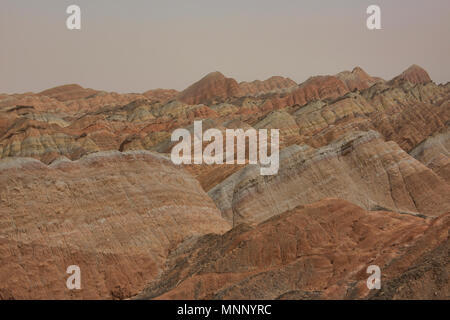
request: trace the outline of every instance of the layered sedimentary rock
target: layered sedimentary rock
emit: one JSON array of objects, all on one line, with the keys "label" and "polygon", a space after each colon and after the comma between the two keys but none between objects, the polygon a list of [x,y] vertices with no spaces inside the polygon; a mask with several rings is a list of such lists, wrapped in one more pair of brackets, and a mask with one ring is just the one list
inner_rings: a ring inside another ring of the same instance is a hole
[{"label": "layered sedimentary rock", "polygon": [[179,100],[188,104],[193,104],[210,103],[216,101],[225,100],[228,98],[241,96],[243,93],[235,79],[227,78],[219,72],[214,72],[209,74],[180,93],[178,97]]},{"label": "layered sedimentary rock", "polygon": [[392,82],[403,80],[405,80],[413,84],[423,84],[431,82],[431,79],[427,72],[424,69],[417,65],[412,65],[398,76],[393,79]]},{"label": "layered sedimentary rock", "polygon": [[143,93],[144,96],[148,99],[152,101],[165,102],[167,102],[176,98],[176,97],[179,93],[178,91],[171,89],[152,89],[154,90],[149,90]]},{"label": "layered sedimentary rock", "polygon": [[[142,296],[156,298],[269,298],[292,299],[317,298],[448,298],[448,261],[449,163],[448,126],[450,119],[450,84],[436,85],[422,68],[413,66],[388,82],[369,75],[359,67],[330,76],[315,76],[298,85],[288,78],[273,77],[264,81],[238,82],[217,72],[210,74],[182,92],[160,89],[124,94],[87,89],[77,85],[60,86],[40,93],[0,94],[0,197],[0,298],[129,298],[147,287]],[[203,120],[203,129],[280,129],[281,164],[277,175],[262,177],[258,166],[197,164],[175,167],[166,159],[176,142],[171,141],[171,133],[178,128],[186,128],[192,133],[194,120]],[[382,266],[384,288],[380,292],[369,294],[365,284],[368,263]],[[81,264],[83,291],[68,291],[65,286],[67,265]],[[165,157],[141,151],[151,150]],[[234,224],[234,229],[223,235]],[[329,197],[342,199],[322,200]]]},{"label": "layered sedimentary rock", "polygon": [[[0,99],[0,111],[9,111],[22,106],[32,107],[38,112],[44,112],[63,113],[67,116],[76,114],[77,115],[100,110],[105,107],[122,106],[135,100],[140,99],[145,99],[145,95],[131,93],[127,94],[121,94],[113,92],[96,91],[91,89],[85,89],[81,87],[81,92],[76,91],[72,92],[69,85],[69,91],[61,90],[67,86],[54,88],[50,90],[49,96],[42,93],[36,94],[32,93],[18,94],[11,95]],[[53,90],[56,90],[56,93],[52,94]]]},{"label": "layered sedimentary rock", "polygon": [[[358,67],[351,72],[345,71],[333,76],[313,77],[299,86],[295,85],[288,78],[272,77],[265,81],[238,84],[241,92],[228,93],[227,85],[236,89],[236,82],[218,73],[210,74],[186,91],[203,96],[207,104],[188,104],[175,100],[178,93],[174,90],[151,90],[143,94],[117,94],[85,89],[77,85],[62,86],[36,94],[29,93],[3,96],[0,102],[0,157],[29,156],[50,163],[60,155],[75,160],[89,153],[111,150],[154,150],[166,152],[171,150],[161,146],[169,146],[171,132],[177,128],[190,126],[194,120],[214,119],[215,127],[227,127],[225,123],[235,121],[242,128],[272,128],[281,130],[281,147],[305,143],[315,148],[322,147],[350,132],[375,130],[381,133],[386,141],[393,140],[408,153],[430,136],[443,129],[450,118],[450,87],[446,85],[436,85],[422,76],[416,85],[408,81],[408,75],[423,74],[421,67],[412,67],[391,81],[385,82],[368,74]],[[212,179],[207,176],[210,167],[194,169],[204,186],[211,188],[235,170],[224,169],[224,174],[216,170]],[[245,93],[243,87],[261,90],[266,93]]]},{"label": "layered sedimentary rock", "polygon": [[[214,204],[202,190],[197,181],[184,171],[159,155],[143,152],[120,153],[110,152],[91,155],[74,162],[62,158],[48,166],[34,159],[16,158],[0,160],[0,242],[0,298],[30,299],[126,298],[137,293],[162,270],[166,256],[181,242],[188,238],[209,233],[223,233],[230,227],[221,217]],[[66,267],[77,264],[81,269],[82,289],[71,291],[66,288]]]},{"label": "layered sedimentary rock", "polygon": [[[408,152],[431,135],[442,129],[450,117],[450,95],[449,86],[437,85],[431,82],[412,84],[403,76],[395,81],[386,82],[368,75],[360,68],[356,68],[351,72],[345,71],[333,76],[313,77],[300,85],[294,85],[288,78],[274,77],[259,82],[241,83],[237,89],[235,81],[216,72],[209,75],[180,94],[173,90],[151,90],[143,94],[119,94],[85,89],[77,85],[62,86],[36,94],[4,95],[0,102],[0,137],[1,157],[22,156],[31,156],[47,162],[61,154],[73,160],[91,152],[113,150],[160,150],[158,145],[168,139],[173,129],[189,126],[194,120],[215,119],[218,126],[230,121],[237,121],[246,126],[281,129],[282,146],[306,143],[314,147],[324,146],[348,132],[377,130],[388,140],[393,140]],[[183,98],[184,94],[191,97],[188,103],[176,100],[176,96]],[[206,104],[194,104],[197,95]],[[245,93],[246,90],[266,91],[262,93]],[[33,126],[35,130],[23,129],[27,126]],[[407,70],[403,75],[412,73]],[[30,125],[22,125],[28,121]]]},{"label": "layered sedimentary rock", "polygon": [[349,91],[345,83],[336,77],[332,76],[316,76],[309,79],[290,92],[285,94],[278,95],[266,101],[263,106],[263,109],[279,109],[295,105],[304,105],[312,101],[324,99],[335,99],[343,95]]},{"label": "layered sedimentary rock", "polygon": [[297,86],[297,83],[291,79],[278,76],[274,76],[263,81],[257,80],[250,82],[244,82],[238,83],[241,89],[243,94],[251,96],[272,92],[281,92],[284,90],[288,90]]},{"label": "layered sedimentary rock", "polygon": [[52,121],[42,121],[22,118],[9,127],[2,137],[0,143],[0,154],[3,158],[8,157],[31,157],[36,158],[48,163],[62,155],[72,159],[78,159],[82,156],[93,152],[111,150],[117,150],[121,141],[121,135],[111,129],[108,125],[102,126],[100,122],[97,122],[96,127],[91,126],[82,130],[73,130],[73,127],[62,127],[57,123],[52,123]]},{"label": "layered sedimentary rock", "polygon": [[299,127],[296,122],[294,117],[287,112],[283,110],[277,110],[270,113],[254,125],[254,129],[278,129],[280,133],[281,139],[280,144],[290,145],[289,141],[294,141],[299,132]]},{"label": "layered sedimentary rock", "polygon": [[[396,261],[402,262],[403,257],[411,253],[413,244],[419,246],[435,232],[437,223],[441,225],[440,231],[449,226],[450,219],[448,215],[441,217],[439,221],[433,222],[417,217],[384,211],[367,211],[346,201],[338,199],[326,199],[315,203],[294,208],[253,227],[243,224],[223,235],[210,235],[186,242],[173,251],[168,261],[168,270],[155,280],[136,298],[147,299],[326,299],[361,298],[367,297],[370,293],[366,286],[367,275],[366,270],[369,265],[378,265],[382,270],[389,269],[392,263]],[[428,247],[437,248],[445,239],[438,237]],[[383,282],[399,274],[390,271],[388,276],[383,274]]]},{"label": "layered sedimentary rock", "polygon": [[50,97],[46,96],[42,96],[31,93],[27,93],[23,94],[17,94],[9,95],[0,99],[0,110],[6,112],[10,112],[22,107],[32,108],[38,111],[47,112],[68,112],[69,110],[65,103]]},{"label": "layered sedimentary rock", "polygon": [[294,110],[292,114],[299,128],[299,141],[304,142],[315,147],[324,146],[348,132],[362,130],[367,131],[375,128],[369,116],[378,110],[371,104],[357,93],[349,93],[336,100],[329,102],[319,101],[315,101]]},{"label": "layered sedimentary rock", "polygon": [[430,168],[449,183],[450,183],[450,130],[448,127],[428,138],[411,151],[410,154]]},{"label": "layered sedimentary rock", "polygon": [[95,94],[85,99],[71,100],[66,103],[71,113],[82,114],[92,112],[96,112],[100,111],[105,108],[120,107],[125,105],[136,100],[145,99],[145,95],[131,93],[123,94],[112,92],[106,92],[102,91]]},{"label": "layered sedimentary rock", "polygon": [[409,151],[431,135],[445,127],[450,118],[450,100],[449,91],[443,87],[433,83],[414,85],[408,82],[401,82],[400,84],[392,86],[376,85],[364,92],[363,96],[380,111],[371,116],[371,120],[379,132],[383,134],[387,139],[396,141],[404,150]]},{"label": "layered sedimentary rock", "polygon": [[[450,270],[450,237],[449,233],[450,227],[450,214],[446,214],[430,222],[430,226],[425,231],[422,235],[417,235],[417,241],[412,242],[403,255],[382,269],[384,279],[382,283],[381,289],[370,293],[368,299],[423,299],[427,300],[434,299],[445,300],[449,298],[450,294],[450,280],[449,276]],[[354,297],[351,294],[349,298]]]},{"label": "layered sedimentary rock", "polygon": [[209,195],[213,198],[224,217],[235,225],[242,223],[255,224],[292,208],[328,197],[342,198],[369,210],[380,208],[399,212],[432,216],[437,216],[450,211],[449,186],[443,179],[421,163],[410,156],[394,142],[385,142],[379,134],[373,131],[367,132],[353,132],[322,148],[315,149],[307,145],[293,145],[280,152],[280,168],[276,176],[259,176],[259,166],[250,165],[235,173],[209,191]]},{"label": "layered sedimentary rock", "polygon": [[379,78],[373,77],[367,74],[364,70],[359,67],[355,67],[351,72],[348,71],[344,71],[337,74],[336,77],[345,83],[345,84],[350,91],[366,89],[379,82],[383,82],[383,80]]},{"label": "layered sedimentary rock", "polygon": [[66,85],[60,86],[43,91],[38,94],[40,95],[50,97],[63,102],[71,100],[81,99],[86,98],[98,92],[92,89],[86,89],[77,84],[70,84]]}]

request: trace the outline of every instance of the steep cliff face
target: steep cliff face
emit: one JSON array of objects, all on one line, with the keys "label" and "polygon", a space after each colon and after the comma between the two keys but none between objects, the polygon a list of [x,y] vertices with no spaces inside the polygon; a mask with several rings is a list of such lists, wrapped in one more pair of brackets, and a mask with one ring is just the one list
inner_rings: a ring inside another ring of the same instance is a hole
[{"label": "steep cliff face", "polygon": [[[0,161],[0,234],[0,297],[20,299],[68,299],[126,298],[137,293],[162,270],[167,254],[186,238],[212,233],[224,233],[230,226],[220,217],[220,213],[194,178],[161,156],[145,152],[132,152],[128,153],[110,152],[91,155],[74,162],[62,158],[47,166],[36,160],[20,158],[5,159]],[[82,275],[82,291],[71,291],[66,288],[66,268],[71,265],[79,265]]]}]

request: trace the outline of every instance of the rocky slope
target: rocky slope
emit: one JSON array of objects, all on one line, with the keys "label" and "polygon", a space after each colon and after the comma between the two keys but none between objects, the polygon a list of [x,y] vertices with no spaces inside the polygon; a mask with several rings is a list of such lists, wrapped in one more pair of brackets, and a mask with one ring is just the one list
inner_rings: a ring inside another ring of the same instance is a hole
[{"label": "rocky slope", "polygon": [[149,90],[143,93],[144,96],[151,101],[162,102],[162,103],[170,101],[176,98],[179,93],[178,91],[171,89],[156,89],[152,90]]},{"label": "rocky slope", "polygon": [[381,289],[370,293],[368,299],[431,299],[448,300],[450,296],[449,274],[450,270],[449,260],[450,252],[450,218],[448,214],[431,222],[427,230],[415,240],[401,257],[391,262],[384,270],[385,282]]},{"label": "rocky slope", "polygon": [[428,83],[432,81],[430,77],[426,71],[424,69],[417,65],[412,65],[398,76],[391,80],[393,82],[400,81],[402,80],[407,81],[413,84],[424,84]]},{"label": "rocky slope", "polygon": [[241,96],[243,93],[236,80],[229,78],[227,78],[219,72],[214,72],[209,74],[180,93],[178,97],[179,100],[188,104],[193,104],[210,103],[216,101],[225,100],[228,98]]},{"label": "rocky slope", "polygon": [[[209,233],[221,233],[229,230],[229,225],[220,216],[219,212],[195,179],[163,157],[146,152],[132,152],[128,153],[110,152],[91,155],[74,162],[62,158],[48,166],[36,160],[21,158],[4,159],[0,161],[0,225],[0,298],[31,299],[73,299],[126,298],[138,293],[148,282],[162,271],[166,257],[179,243],[188,238]],[[81,268],[82,280],[82,291],[69,291],[66,287],[66,268],[70,265],[77,265]]]},{"label": "rocky slope", "polygon": [[[368,276],[366,270],[369,265],[378,265],[383,271],[386,267],[392,269],[392,262],[401,261],[412,252],[410,244],[424,242],[436,229],[436,224],[441,224],[440,231],[449,226],[449,215],[442,216],[438,222],[432,223],[422,218],[382,211],[366,211],[348,202],[337,199],[325,199],[315,203],[294,208],[253,227],[244,224],[223,235],[209,235],[182,244],[170,255],[167,271],[154,281],[136,298],[143,299],[153,298],[164,299],[325,299],[364,298],[370,294],[365,282]],[[429,247],[438,249],[445,239],[437,239]],[[395,281],[396,272],[391,272],[389,276],[390,281]]]},{"label": "rocky slope", "polygon": [[67,101],[80,99],[87,98],[99,92],[92,89],[86,89],[76,84],[68,84],[70,85],[65,85],[53,88],[40,92],[39,95],[49,97],[63,102]]},{"label": "rocky slope", "polygon": [[274,76],[263,81],[257,80],[250,82],[243,82],[239,83],[240,88],[244,95],[252,96],[256,95],[260,95],[265,93],[276,92],[283,92],[284,90],[288,90],[293,88],[297,86],[297,83],[290,79],[278,76]]},{"label": "rocky slope", "polygon": [[422,142],[410,152],[410,154],[431,169],[449,183],[450,181],[450,129],[448,127],[436,133]]},{"label": "rocky slope", "polygon": [[260,176],[258,166],[248,166],[235,173],[209,191],[210,196],[221,210],[224,217],[235,225],[242,223],[255,224],[263,221],[273,216],[302,205],[328,197],[335,197],[347,200],[369,210],[379,208],[400,212],[430,216],[436,216],[450,211],[450,187],[443,179],[421,163],[410,156],[394,142],[385,142],[377,132],[353,132],[322,148],[315,149],[307,145],[293,145],[280,153],[280,169],[276,176]]},{"label": "rocky slope", "polygon": [[[0,101],[0,157],[30,156],[47,162],[57,155],[64,155],[72,160],[92,152],[112,150],[159,150],[158,145],[168,139],[175,128],[189,126],[195,119],[216,119],[216,126],[222,126],[231,121],[237,121],[249,127],[281,127],[283,146],[305,143],[315,147],[324,146],[347,132],[355,130],[377,130],[388,140],[393,140],[408,152],[431,135],[445,127],[449,117],[450,86],[439,86],[431,82],[412,84],[405,80],[385,82],[368,75],[360,68],[356,68],[351,72],[343,72],[335,76],[313,77],[304,83],[294,86],[290,79],[274,77],[264,81],[241,84],[216,72],[209,75],[181,93],[171,90],[151,90],[141,95],[97,92],[84,98],[60,101],[54,97],[68,97],[91,90],[71,85],[47,90],[50,97],[30,93],[3,97]],[[270,91],[249,95],[243,91]]]},{"label": "rocky slope", "polygon": [[361,90],[366,89],[377,83],[381,83],[385,81],[376,77],[372,77],[368,74],[360,67],[355,67],[351,72],[347,71],[344,71],[337,74],[336,77],[345,83],[349,91]]},{"label": "rocky slope", "polygon": [[[168,89],[122,94],[66,85],[36,93],[0,94],[0,285],[0,298],[94,298],[128,298],[138,294],[142,298],[263,298],[296,299],[319,298],[448,298],[449,283],[448,278],[449,164],[450,83],[436,85],[425,70],[415,65],[388,81],[368,74],[359,67],[333,75],[314,76],[299,84],[287,78],[273,77],[263,81],[239,82],[218,72],[211,73],[181,92]],[[203,129],[280,129],[280,167],[277,175],[262,177],[256,165],[197,165],[174,166],[167,158],[175,143],[169,138],[176,128],[185,128],[192,132],[194,120],[203,120]],[[382,267],[384,288],[376,293],[367,291],[365,269],[371,263]],[[68,291],[65,286],[67,265],[80,264],[84,285],[82,291]]]}]

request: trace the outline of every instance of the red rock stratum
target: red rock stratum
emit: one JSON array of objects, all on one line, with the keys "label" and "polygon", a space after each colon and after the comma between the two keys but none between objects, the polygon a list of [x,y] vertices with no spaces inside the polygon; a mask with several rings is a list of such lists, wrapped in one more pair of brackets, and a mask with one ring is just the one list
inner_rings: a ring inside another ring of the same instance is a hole
[{"label": "red rock stratum", "polygon": [[[73,299],[126,298],[136,294],[162,270],[167,256],[177,245],[188,238],[213,232],[220,233],[229,230],[229,225],[220,217],[220,213],[195,179],[163,157],[146,152],[133,152],[127,153],[112,152],[91,155],[74,162],[62,158],[47,166],[36,160],[20,158],[5,159],[0,161],[0,260],[0,299]],[[82,275],[82,290],[69,291],[66,287],[66,268],[71,265],[79,265]]]},{"label": "red rock stratum", "polygon": [[[276,216],[254,227],[243,224],[222,235],[209,235],[184,243],[170,256],[167,271],[154,281],[136,298],[179,299],[330,299],[366,298],[370,293],[366,286],[367,275],[366,270],[368,265],[378,265],[382,270],[389,268],[389,276],[382,281],[394,281],[401,271],[401,264],[406,267],[405,262],[420,261],[422,252],[411,250],[422,246],[424,241],[436,232],[436,240],[428,248],[438,248],[448,242],[445,232],[449,228],[450,218],[448,214],[433,223],[422,218],[382,211],[367,211],[346,201],[335,199],[326,199],[304,206],[300,206]],[[436,297],[444,297],[448,291],[448,287],[436,293]],[[433,284],[433,279],[428,278],[421,284],[425,286]],[[445,272],[449,271],[447,260]],[[393,289],[396,295],[399,290]]]},{"label": "red rock stratum", "polygon": [[[449,275],[450,153],[449,135],[450,113],[450,84],[435,84],[423,68],[414,65],[387,81],[369,74],[359,67],[333,75],[313,76],[299,84],[288,78],[276,76],[260,81],[239,82],[218,72],[209,74],[181,92],[170,89],[155,89],[140,93],[118,93],[86,88],[76,84],[60,86],[37,93],[0,94],[0,299],[122,299],[126,298],[235,299],[449,299]],[[184,128],[192,133],[194,120],[202,120],[203,129],[280,129],[280,162],[278,175],[261,176],[258,165],[173,165],[168,156],[176,142],[170,141],[174,129]],[[382,290],[368,293],[366,267],[378,264],[382,272]],[[82,274],[82,291],[70,291],[66,287],[68,265],[80,265]]]}]

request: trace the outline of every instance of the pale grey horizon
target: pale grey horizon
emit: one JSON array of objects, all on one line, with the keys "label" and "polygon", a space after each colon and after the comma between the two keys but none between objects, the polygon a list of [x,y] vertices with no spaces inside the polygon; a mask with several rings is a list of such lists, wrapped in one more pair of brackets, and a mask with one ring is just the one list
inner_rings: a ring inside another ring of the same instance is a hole
[{"label": "pale grey horizon", "polygon": [[[37,92],[60,85],[72,83],[95,89],[120,92],[142,92],[156,88],[166,88],[182,90],[211,71],[218,71],[239,81],[263,80],[275,75],[288,77],[299,83],[314,75],[333,74],[359,66],[371,75],[391,79],[413,64],[422,66],[436,83],[450,82],[450,0],[419,1],[415,0],[379,1],[353,0],[334,1],[252,0],[151,0],[117,1],[97,0],[42,0],[33,2],[22,0],[2,0],[0,7],[0,42],[2,46],[0,53],[0,93]],[[67,5],[78,4],[82,10],[82,31],[68,31],[65,25]],[[366,7],[377,3],[382,9],[382,30],[369,31],[366,27]]]}]

